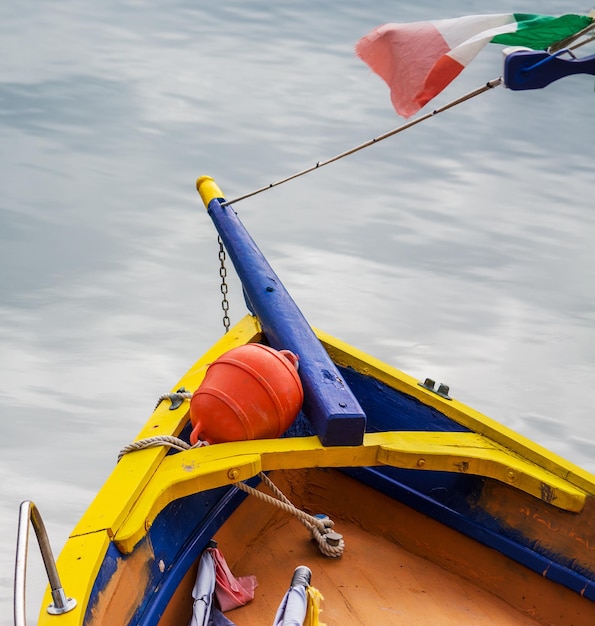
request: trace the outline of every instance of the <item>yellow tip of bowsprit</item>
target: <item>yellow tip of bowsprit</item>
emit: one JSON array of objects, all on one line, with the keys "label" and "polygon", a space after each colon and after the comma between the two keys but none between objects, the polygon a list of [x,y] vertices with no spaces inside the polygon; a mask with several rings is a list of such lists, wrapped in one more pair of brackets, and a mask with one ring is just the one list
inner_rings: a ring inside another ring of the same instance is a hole
[{"label": "yellow tip of bowsprit", "polygon": [[217,199],[224,200],[224,196],[221,190],[213,178],[209,176],[200,176],[196,182],[196,187],[201,197],[206,208],[208,208],[210,201],[216,198]]}]

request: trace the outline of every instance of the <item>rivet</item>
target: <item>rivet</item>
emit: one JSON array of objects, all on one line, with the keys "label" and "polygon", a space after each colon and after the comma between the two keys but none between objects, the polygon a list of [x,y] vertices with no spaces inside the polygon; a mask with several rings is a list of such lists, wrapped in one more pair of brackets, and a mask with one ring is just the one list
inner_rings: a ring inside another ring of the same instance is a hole
[{"label": "rivet", "polygon": [[507,481],[512,482],[516,481],[517,477],[517,473],[513,469],[509,468],[506,472]]},{"label": "rivet", "polygon": [[426,465],[426,461],[424,458],[420,458],[419,460],[418,458],[417,465],[419,467],[423,467]]},{"label": "rivet", "polygon": [[229,479],[235,481],[239,478],[240,474],[240,470],[237,468],[232,468],[228,471],[228,475],[227,473]]}]

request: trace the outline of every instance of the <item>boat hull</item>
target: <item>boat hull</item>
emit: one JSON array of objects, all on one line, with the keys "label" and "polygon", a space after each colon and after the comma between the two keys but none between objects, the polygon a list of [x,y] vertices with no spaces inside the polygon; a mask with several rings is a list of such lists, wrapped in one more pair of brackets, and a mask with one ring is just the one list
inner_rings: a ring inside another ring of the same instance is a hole
[{"label": "boat hull", "polygon": [[[257,486],[259,471],[275,472],[299,505],[312,513],[334,514],[336,524],[361,529],[361,543],[383,541],[442,569],[473,586],[473,595],[489,593],[522,620],[534,618],[550,624],[589,623],[595,606],[594,503],[592,476],[456,401],[444,398],[420,386],[419,382],[318,331],[318,337],[367,414],[368,431],[361,446],[324,447],[318,440],[305,416],[301,414],[283,439],[221,444],[168,455],[165,448],[151,448],[125,454],[68,541],[58,562],[65,590],[78,599],[77,609],[60,617],[62,624],[171,624],[191,607],[185,594],[201,553],[214,536],[238,574],[257,574],[261,585],[251,606],[235,611],[248,624],[271,623],[273,615],[256,619],[281,598],[268,589],[268,574],[259,574],[258,549],[249,562],[239,557],[255,544],[260,518],[266,527],[286,524],[272,506],[256,501],[233,485],[241,479]],[[209,363],[233,346],[263,339],[257,320],[249,315],[194,365],[175,388],[196,389]],[[165,401],[156,410],[137,439],[157,434],[189,438],[188,402],[172,411]],[[349,572],[349,531],[345,533],[346,555],[327,564],[339,578],[328,574],[312,581],[322,589],[327,624],[350,622],[330,620],[342,567]],[[386,604],[403,617],[392,579],[380,567],[374,587],[394,604]],[[419,588],[419,611],[433,586],[423,590],[412,575],[408,583],[400,579],[397,589]],[[293,548],[301,559],[315,550],[306,535]],[[295,564],[283,552],[287,577]],[[51,621],[42,607],[39,624]],[[370,557],[370,566],[379,567],[375,557]],[[316,563],[330,560],[316,555]]]}]

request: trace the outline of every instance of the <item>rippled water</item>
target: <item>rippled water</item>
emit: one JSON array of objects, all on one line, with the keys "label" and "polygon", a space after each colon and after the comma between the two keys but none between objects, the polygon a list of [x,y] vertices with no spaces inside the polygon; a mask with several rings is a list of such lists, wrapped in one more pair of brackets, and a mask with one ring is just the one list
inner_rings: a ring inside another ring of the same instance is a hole
[{"label": "rippled water", "polygon": [[[229,1],[214,9],[201,2],[24,2],[0,4],[0,383],[1,603],[0,625],[9,625],[18,502],[32,498],[43,512],[56,552],[115,463],[117,451],[136,436],[157,399],[222,332],[216,236],[193,188],[197,174],[212,174],[231,198],[322,160],[399,125],[384,85],[352,54],[355,41],[379,23],[517,10],[551,13],[567,11],[566,2],[441,2],[288,2]],[[594,110],[593,78],[577,75],[539,92],[515,93],[498,88],[379,145],[235,207],[312,323],[419,378],[430,377],[450,384],[453,396],[595,472],[595,397]],[[436,101],[437,106],[501,74],[500,48],[485,51]],[[34,622],[43,578],[35,547],[31,550],[30,622]],[[240,289],[231,281],[232,322],[245,314]]]}]

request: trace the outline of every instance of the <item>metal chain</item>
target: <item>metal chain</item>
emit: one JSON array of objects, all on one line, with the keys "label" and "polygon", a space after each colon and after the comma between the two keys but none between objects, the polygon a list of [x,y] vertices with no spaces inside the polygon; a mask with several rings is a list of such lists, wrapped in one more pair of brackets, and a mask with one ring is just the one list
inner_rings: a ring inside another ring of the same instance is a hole
[{"label": "metal chain", "polygon": [[229,308],[229,302],[227,297],[228,287],[226,280],[227,274],[227,270],[225,265],[226,255],[224,246],[221,237],[218,237],[219,247],[219,252],[220,268],[219,272],[221,277],[221,284],[220,288],[222,296],[223,324],[226,334],[229,330],[230,326],[230,319],[228,314]]}]

